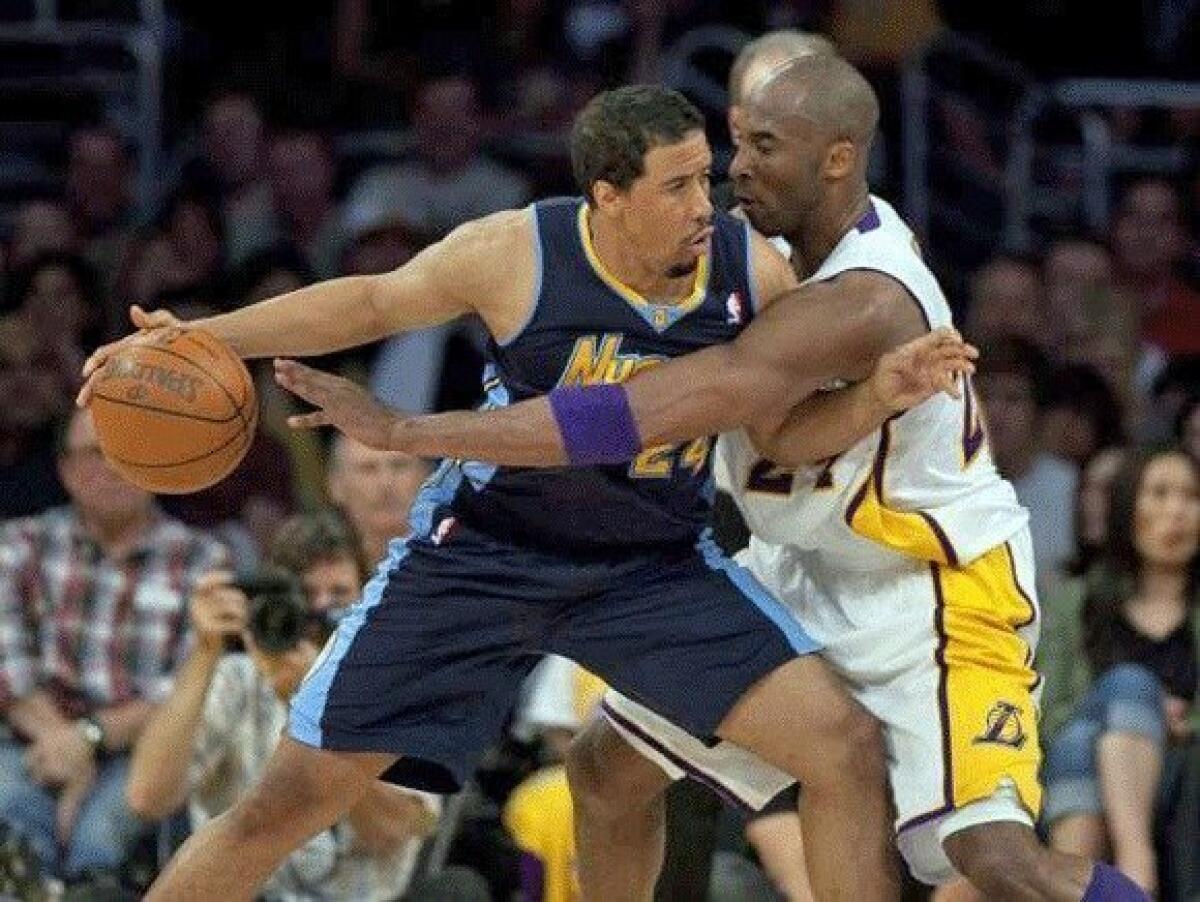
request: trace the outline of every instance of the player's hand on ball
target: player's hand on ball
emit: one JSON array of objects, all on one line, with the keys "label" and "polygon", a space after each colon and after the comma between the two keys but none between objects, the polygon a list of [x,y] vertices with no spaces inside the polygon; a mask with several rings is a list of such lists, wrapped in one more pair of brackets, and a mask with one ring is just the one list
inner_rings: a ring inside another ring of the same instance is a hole
[{"label": "player's hand on ball", "polygon": [[924,401],[942,390],[954,398],[960,398],[962,377],[973,374],[978,351],[964,341],[959,333],[952,328],[942,327],[892,350],[881,357],[871,377],[873,393],[883,406],[894,412],[906,410]]},{"label": "player's hand on ball", "polygon": [[312,412],[289,417],[288,424],[295,429],[309,429],[330,425],[366,446],[383,450],[392,450],[393,427],[403,415],[382,404],[360,385],[338,376],[323,372],[291,360],[277,359],[275,363],[275,377],[279,385],[317,408]]},{"label": "player's hand on ball", "polygon": [[140,306],[134,305],[130,309],[130,319],[138,331],[119,340],[102,346],[96,349],[83,364],[82,373],[84,383],[76,398],[76,405],[82,407],[87,405],[93,392],[97,374],[112,356],[121,349],[132,344],[144,344],[162,340],[187,325],[167,310],[158,310],[147,313]]}]

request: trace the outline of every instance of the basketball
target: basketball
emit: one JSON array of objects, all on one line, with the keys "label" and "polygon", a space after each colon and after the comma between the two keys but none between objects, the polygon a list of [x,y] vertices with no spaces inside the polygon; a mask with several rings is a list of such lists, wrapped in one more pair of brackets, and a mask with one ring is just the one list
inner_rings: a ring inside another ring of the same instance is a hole
[{"label": "basketball", "polygon": [[155,493],[184,494],[210,487],[232,472],[242,459],[253,438],[257,422],[257,399],[248,369],[229,347],[208,332],[191,329],[168,332],[161,340],[122,348],[105,363],[96,382],[91,404],[99,444],[108,463],[128,481]]}]

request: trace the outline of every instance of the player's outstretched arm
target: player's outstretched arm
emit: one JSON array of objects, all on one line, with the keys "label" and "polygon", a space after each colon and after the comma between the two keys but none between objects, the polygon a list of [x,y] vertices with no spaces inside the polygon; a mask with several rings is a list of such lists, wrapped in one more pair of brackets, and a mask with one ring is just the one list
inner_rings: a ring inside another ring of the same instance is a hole
[{"label": "player's outstretched arm", "polygon": [[883,355],[869,378],[848,388],[816,393],[798,404],[782,419],[747,427],[752,440],[761,455],[781,466],[792,467],[815,463],[840,454],[877,429],[889,418],[919,404],[941,390],[959,398],[962,377],[973,374],[977,350],[962,342],[957,332],[951,329],[939,329],[911,341]]},{"label": "player's outstretched arm", "polygon": [[395,271],[379,275],[345,277],[322,282],[217,316],[184,323],[165,310],[148,313],[134,307],[130,319],[139,332],[96,350],[85,363],[82,374],[86,381],[76,403],[87,404],[93,375],[122,344],[156,338],[159,329],[203,328],[228,344],[243,358],[310,356],[334,352],[374,341],[398,332],[411,331],[445,322],[467,313],[478,313],[497,336],[504,337],[525,318],[534,280],[533,228],[530,210],[506,211],[463,225]]},{"label": "player's outstretched arm", "polygon": [[515,466],[546,466],[619,462],[632,458],[642,448],[681,442],[753,422],[782,421],[796,404],[832,379],[862,380],[886,351],[926,330],[918,309],[900,285],[878,274],[852,272],[822,284],[796,289],[775,302],[733,343],[707,349],[648,369],[625,385],[557,389],[548,396],[500,410],[413,417],[385,410],[353,385],[290,361],[281,363],[276,372],[281,384],[320,409],[294,421],[300,427],[333,425],[365,443],[429,457],[459,457]]}]

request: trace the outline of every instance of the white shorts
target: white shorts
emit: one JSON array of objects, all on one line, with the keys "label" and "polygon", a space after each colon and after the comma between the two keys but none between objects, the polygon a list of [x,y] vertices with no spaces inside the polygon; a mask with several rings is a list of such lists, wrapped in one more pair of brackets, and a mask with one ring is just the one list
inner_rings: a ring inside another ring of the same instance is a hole
[{"label": "white shorts", "polygon": [[[1041,805],[1036,699],[1040,687],[1032,665],[1038,630],[1032,551],[1026,530],[962,568],[904,560],[885,572],[833,571],[816,554],[754,542],[738,559],[793,611],[804,628],[825,647],[821,654],[849,683],[854,696],[883,724],[896,820],[897,843],[916,879],[932,884],[947,882],[955,873],[941,846],[946,836],[982,822],[1015,821],[1032,826]],[[728,800],[757,811],[795,781],[732,742],[704,743],[643,707],[611,690],[602,705],[606,717],[631,745],[675,780],[689,775],[709,785]]]}]

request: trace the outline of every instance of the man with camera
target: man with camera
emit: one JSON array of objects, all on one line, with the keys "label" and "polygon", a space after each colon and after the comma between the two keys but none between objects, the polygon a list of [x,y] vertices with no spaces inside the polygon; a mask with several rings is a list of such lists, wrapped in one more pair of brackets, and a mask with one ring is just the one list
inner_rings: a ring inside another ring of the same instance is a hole
[{"label": "man with camera", "polygon": [[[219,815],[258,779],[287,721],[286,703],[315,661],[336,617],[357,597],[365,574],[354,533],[334,514],[294,517],[281,527],[268,556],[268,565],[257,578],[235,582],[228,573],[216,572],[201,579],[189,604],[195,644],[177,676],[173,691],[147,725],[135,748],[127,793],[130,807],[145,819],[160,819],[187,803],[193,829]],[[400,897],[413,877],[421,837],[431,831],[437,819],[437,799],[379,782],[345,818],[292,854],[265,887],[264,898],[282,900],[349,898],[383,901]]]}]

